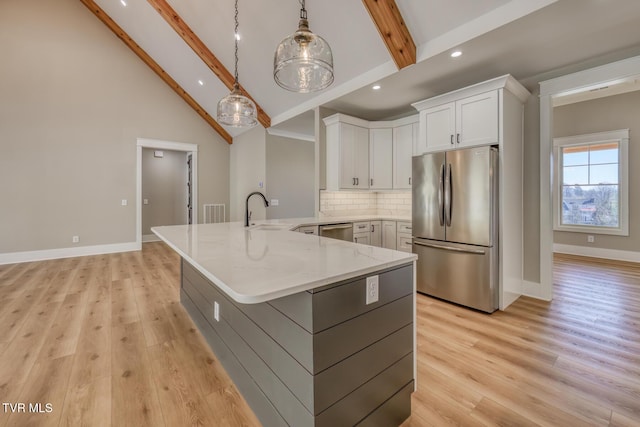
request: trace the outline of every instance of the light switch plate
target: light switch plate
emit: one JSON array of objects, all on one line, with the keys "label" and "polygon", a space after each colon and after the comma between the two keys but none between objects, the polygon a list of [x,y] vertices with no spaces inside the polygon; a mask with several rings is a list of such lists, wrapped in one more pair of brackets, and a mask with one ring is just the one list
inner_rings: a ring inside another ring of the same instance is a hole
[{"label": "light switch plate", "polygon": [[366,304],[368,305],[377,302],[379,299],[379,276],[374,276],[367,277],[366,282]]},{"label": "light switch plate", "polygon": [[128,204],[128,203],[127,199],[122,199],[121,201],[121,205],[123,206],[127,206]]}]

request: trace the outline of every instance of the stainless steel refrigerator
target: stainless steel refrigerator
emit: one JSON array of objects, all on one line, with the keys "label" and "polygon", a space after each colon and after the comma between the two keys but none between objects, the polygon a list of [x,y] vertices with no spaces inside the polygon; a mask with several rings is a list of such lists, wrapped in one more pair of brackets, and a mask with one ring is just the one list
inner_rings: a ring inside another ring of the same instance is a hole
[{"label": "stainless steel refrigerator", "polygon": [[498,268],[498,153],[497,148],[487,146],[435,153],[412,157],[412,212],[413,252],[418,255],[417,270],[417,291],[486,312],[494,312],[498,307],[498,289],[499,285]]}]

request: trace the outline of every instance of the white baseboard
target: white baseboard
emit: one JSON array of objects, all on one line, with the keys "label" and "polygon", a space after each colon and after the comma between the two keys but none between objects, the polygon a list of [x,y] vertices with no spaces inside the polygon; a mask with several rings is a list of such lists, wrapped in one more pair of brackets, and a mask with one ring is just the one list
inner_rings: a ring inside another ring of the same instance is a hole
[{"label": "white baseboard", "polygon": [[76,247],[45,250],[31,251],[8,253],[0,253],[0,265],[56,259],[74,257],[133,251],[140,250],[140,245],[136,242],[125,243]]},{"label": "white baseboard", "polygon": [[553,248],[554,252],[575,255],[623,261],[640,262],[640,252],[608,249],[593,247],[558,244],[554,243]]},{"label": "white baseboard", "polygon": [[152,242],[158,242],[162,240],[156,235],[154,234],[149,234],[147,235],[143,235],[142,237],[142,241],[143,243]]},{"label": "white baseboard", "polygon": [[539,283],[523,280],[523,295],[526,296],[546,301],[550,300],[544,296],[542,290],[542,285]]}]

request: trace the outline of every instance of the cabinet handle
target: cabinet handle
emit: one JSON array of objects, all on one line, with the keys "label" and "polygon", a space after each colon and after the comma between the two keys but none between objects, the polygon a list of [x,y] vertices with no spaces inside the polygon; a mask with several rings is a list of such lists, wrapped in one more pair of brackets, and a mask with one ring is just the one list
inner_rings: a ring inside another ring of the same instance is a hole
[{"label": "cabinet handle", "polygon": [[452,133],[450,136],[450,142],[453,146],[454,142],[454,136]]},{"label": "cabinet handle", "polygon": [[356,186],[360,185],[359,184],[359,178],[356,177],[355,179],[356,181]]},{"label": "cabinet handle", "polygon": [[371,227],[371,231],[372,233],[375,232],[375,227],[372,223]]},{"label": "cabinet handle", "polygon": [[352,185],[355,186],[356,184],[356,180],[355,182],[356,178],[352,178]]},{"label": "cabinet handle", "polygon": [[373,180],[371,177],[370,181],[370,185],[373,186]]},{"label": "cabinet handle", "polygon": [[409,185],[411,185],[411,181],[412,179],[410,176],[408,180],[409,181]]},{"label": "cabinet handle", "polygon": [[458,132],[457,137],[457,144],[460,144],[460,135]]}]

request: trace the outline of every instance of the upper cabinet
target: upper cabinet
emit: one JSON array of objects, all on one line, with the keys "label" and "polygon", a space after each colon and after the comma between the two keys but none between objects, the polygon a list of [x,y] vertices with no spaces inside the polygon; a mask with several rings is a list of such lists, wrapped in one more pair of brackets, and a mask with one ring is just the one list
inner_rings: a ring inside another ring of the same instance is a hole
[{"label": "upper cabinet", "polygon": [[358,119],[346,121],[341,119],[349,116],[335,115],[324,119],[326,126],[327,180],[327,190],[352,189],[369,189],[369,130],[366,126],[367,122]]},{"label": "upper cabinet", "polygon": [[379,121],[371,122],[342,114],[336,114],[324,119],[326,127],[326,140],[327,190],[333,191],[343,189],[365,189],[380,190],[407,189],[411,188],[411,157],[417,146],[418,120],[417,116],[389,121]]},{"label": "upper cabinet", "polygon": [[420,121],[419,138],[414,155],[431,152],[484,145],[497,145],[502,143],[500,130],[504,118],[503,103],[505,91],[523,103],[529,95],[528,91],[509,75],[495,79],[412,104],[419,112]]}]

